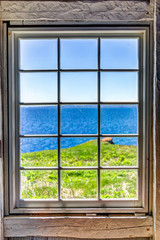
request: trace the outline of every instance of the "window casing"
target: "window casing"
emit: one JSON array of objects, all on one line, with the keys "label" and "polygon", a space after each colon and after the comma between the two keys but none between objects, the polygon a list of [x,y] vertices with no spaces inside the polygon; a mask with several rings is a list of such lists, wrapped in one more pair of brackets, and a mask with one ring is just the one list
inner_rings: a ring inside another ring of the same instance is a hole
[{"label": "window casing", "polygon": [[[106,28],[99,28],[95,29],[90,28],[76,29],[63,28],[63,30],[57,29],[29,28],[9,29],[10,34],[9,39],[9,129],[9,150],[10,156],[9,160],[10,172],[9,176],[10,180],[10,213],[39,212],[119,212],[146,212],[148,208],[148,166],[149,150],[148,146],[149,130],[149,90],[148,71],[146,57],[149,44],[147,34],[147,29],[131,29],[122,28],[121,30]],[[57,72],[57,101],[48,103],[46,105],[56,105],[57,107],[57,115],[58,121],[56,134],[45,134],[39,135],[21,134],[20,125],[20,106],[31,105],[45,105],[45,103],[40,102],[32,103],[20,103],[20,73],[26,73],[29,72]],[[20,166],[20,138],[34,138],[49,137],[57,139],[58,166],[54,167],[43,167],[39,169],[46,171],[50,170],[57,171],[58,177],[58,199],[49,199],[20,199],[20,180],[21,171],[38,170],[38,167],[24,167]],[[54,69],[41,69],[37,70],[29,69],[25,70],[19,68],[19,56],[20,52],[19,43],[20,39],[57,39],[57,67]],[[138,59],[139,65],[137,69],[101,69],[101,39],[111,39],[138,39]],[[98,46],[97,49],[97,67],[93,69],[61,69],[60,62],[60,43],[61,39],[72,39],[97,39]],[[89,102],[61,102],[61,73],[66,72],[88,72],[97,72],[97,101]],[[123,72],[136,72],[138,75],[138,101],[125,102],[115,101],[101,101],[101,73],[114,72],[118,73]],[[122,137],[129,138],[133,137],[137,138],[138,144],[137,166],[111,166],[105,167],[101,165],[100,161],[101,141],[102,137]],[[100,173],[105,170],[132,170],[137,171],[137,199],[102,199],[100,189]],[[71,167],[63,167],[60,165],[61,143],[61,138],[78,138],[83,137],[97,138],[97,166]],[[138,111],[137,124],[137,133],[133,134],[111,134],[101,134],[101,107],[105,105],[127,105],[129,104],[137,106]],[[87,105],[97,105],[97,134],[61,134],[61,107],[67,105]],[[97,198],[93,199],[61,199],[61,173],[65,170],[88,170],[97,171]]]}]

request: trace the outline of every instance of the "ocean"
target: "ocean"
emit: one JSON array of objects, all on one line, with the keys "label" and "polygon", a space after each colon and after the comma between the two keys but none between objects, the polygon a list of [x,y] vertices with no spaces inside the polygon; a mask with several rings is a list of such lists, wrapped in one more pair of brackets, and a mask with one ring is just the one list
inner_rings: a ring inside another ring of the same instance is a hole
[{"label": "ocean", "polygon": [[[101,117],[100,126],[101,134],[137,134],[137,127],[138,109],[136,105],[101,105]],[[60,121],[61,129],[61,134],[97,134],[97,126],[98,112],[97,105],[61,105],[61,117]],[[57,134],[58,130],[57,113],[57,106],[22,106],[20,112],[20,132],[22,135],[33,134],[39,135],[40,134],[44,135],[47,134]],[[44,138],[21,138],[20,142],[21,148],[21,153],[55,149],[57,149],[57,138]],[[90,140],[96,139],[97,138],[79,137],[74,137],[70,138],[64,137],[66,138],[61,138],[61,148],[67,148],[72,147]],[[130,145],[137,145],[137,138],[133,137],[126,138],[122,137],[114,137],[113,140],[115,144]]]}]

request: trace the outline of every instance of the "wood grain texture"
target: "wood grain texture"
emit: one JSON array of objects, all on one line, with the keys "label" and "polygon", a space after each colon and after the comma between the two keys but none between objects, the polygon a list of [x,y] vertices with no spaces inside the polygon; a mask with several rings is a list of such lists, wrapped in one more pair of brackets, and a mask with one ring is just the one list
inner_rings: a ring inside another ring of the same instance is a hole
[{"label": "wood grain texture", "polygon": [[[4,214],[3,203],[4,200],[3,195],[3,165],[2,158],[0,158],[0,239],[3,240],[3,218]],[[1,143],[1,139],[0,141]],[[0,150],[1,152],[1,148]]]},{"label": "wood grain texture", "polygon": [[[50,237],[30,237],[22,238],[24,237],[17,238],[17,237],[15,238],[8,238],[8,240],[80,240],[77,238],[60,238],[52,237],[54,238]],[[129,240],[151,240],[151,238],[135,238],[137,239],[133,238],[129,238]],[[120,240],[128,240],[123,238],[119,239]],[[108,238],[104,238],[106,239],[102,239],[105,240],[109,240]],[[118,240],[116,239],[111,239],[114,240]],[[87,240],[89,239],[85,239],[83,240]],[[95,240],[97,239],[93,239],[91,240]]]},{"label": "wood grain texture", "polygon": [[156,43],[156,80],[155,93],[156,97],[155,102],[156,112],[155,121],[156,119],[155,134],[155,161],[154,170],[155,168],[154,174],[155,172],[154,181],[154,226],[155,240],[159,240],[160,238],[160,1],[158,0],[156,2],[156,10],[155,14],[156,22],[156,26],[155,31],[156,29],[156,35],[155,39]]},{"label": "wood grain texture", "polygon": [[3,117],[2,126],[3,144],[3,152],[2,154],[4,166],[4,196],[6,196],[5,199],[4,214],[7,215],[8,215],[9,212],[8,209],[9,204],[8,201],[9,200],[7,196],[9,195],[8,190],[8,168],[9,170],[8,161],[9,157],[8,156],[8,151],[9,147],[8,140],[8,93],[7,95],[8,90],[7,90],[8,88],[7,83],[8,85],[8,80],[7,71],[4,70],[7,69],[7,26],[6,22],[3,26],[2,33],[3,40],[2,60],[3,58],[2,65],[2,69],[4,69],[3,74],[2,82],[1,86],[2,92],[2,109]]},{"label": "wood grain texture", "polygon": [[[82,218],[75,220],[75,218],[63,218],[65,219],[59,218],[46,219],[48,218],[37,219],[33,217],[29,218],[12,218],[4,218],[5,236],[10,238],[7,240],[59,240],[90,239],[110,239],[114,240],[114,239],[149,240],[152,235],[153,237],[153,222],[151,217],[147,218],[121,218],[123,219],[115,218],[102,218],[101,221],[97,218],[97,219],[88,218],[87,221]],[[45,21],[52,20],[56,22],[67,22],[71,21],[78,22],[87,22],[92,21],[96,22],[117,21],[136,21],[153,20],[154,14],[154,9],[153,0],[146,0],[110,1],[106,0],[98,1],[90,0],[74,1],[55,1],[1,1],[0,15],[3,20],[21,20],[28,21],[26,20]],[[160,181],[156,188],[160,197]],[[160,159],[160,144],[156,152]],[[160,220],[160,214],[158,213],[156,218]],[[160,92],[158,89],[158,96],[160,102]],[[157,205],[160,205],[160,204],[157,198]],[[158,166],[160,170],[160,160]],[[160,83],[158,80],[158,84],[160,87]],[[156,130],[160,130],[160,126]],[[142,236],[146,236],[146,238],[142,238]],[[159,226],[157,223],[157,230]],[[160,114],[160,108],[159,110],[159,116]]]},{"label": "wood grain texture", "polygon": [[[3,166],[2,149],[2,145],[1,147],[2,139],[2,133],[1,131],[3,130],[0,130],[0,239],[3,240],[3,225],[4,209],[4,189],[3,172]],[[0,67],[1,65],[0,70],[0,85],[1,87],[2,73],[2,21],[0,21]],[[2,114],[2,100],[1,91],[0,94],[0,111]],[[0,117],[0,126],[2,126],[2,117]]]},{"label": "wood grain texture", "polygon": [[120,237],[123,238],[150,237],[154,236],[153,235],[153,221],[152,217],[39,217],[4,217],[4,237],[27,237],[31,236],[38,237],[38,236],[45,237],[59,237],[82,238],[86,238],[93,239],[91,238],[102,239],[106,238],[115,239]]}]

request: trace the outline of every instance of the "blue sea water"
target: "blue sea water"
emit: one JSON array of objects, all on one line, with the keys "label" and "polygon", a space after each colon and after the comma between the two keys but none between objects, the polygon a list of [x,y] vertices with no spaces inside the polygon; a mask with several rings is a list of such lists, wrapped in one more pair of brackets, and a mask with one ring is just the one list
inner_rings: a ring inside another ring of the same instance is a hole
[{"label": "blue sea water", "polygon": [[[101,119],[100,124],[101,134],[137,134],[137,122],[138,110],[137,106],[133,105],[101,105]],[[61,105],[61,134],[97,134],[97,128],[98,110],[96,105],[73,105],[75,106],[67,105]],[[22,135],[33,134],[44,134],[57,134],[58,130],[57,113],[57,106],[27,106],[21,107],[20,114],[20,132]],[[44,150],[57,149],[57,138],[21,138],[21,153],[39,151]],[[72,138],[61,138],[61,147],[64,148],[72,147],[85,142],[97,138],[89,138],[85,137],[81,138],[76,137]],[[115,144],[137,145],[137,138],[132,137],[126,138],[119,137],[115,137],[113,140]]]}]

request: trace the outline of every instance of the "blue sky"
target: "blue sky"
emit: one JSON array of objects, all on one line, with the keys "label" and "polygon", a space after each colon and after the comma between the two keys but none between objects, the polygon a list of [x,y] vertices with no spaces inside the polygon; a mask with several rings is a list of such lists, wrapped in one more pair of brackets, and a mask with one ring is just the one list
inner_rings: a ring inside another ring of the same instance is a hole
[{"label": "blue sky", "polygon": [[[114,72],[114,69],[138,69],[138,39],[114,39],[108,38],[106,39],[101,39],[101,54],[100,65],[101,69],[113,69],[113,72],[101,72],[101,101],[137,101],[138,72]],[[98,59],[98,42],[96,38],[92,39],[61,39],[60,44],[60,65],[61,69],[97,69]],[[38,39],[32,40],[28,39],[20,40],[20,69],[29,70],[46,70],[57,69],[57,39]],[[22,102],[57,102],[57,72],[41,73],[20,73],[20,97]],[[85,101],[92,102],[97,101],[97,80],[98,82],[97,72],[63,72],[61,75],[61,101],[72,102],[81,102]]]}]

